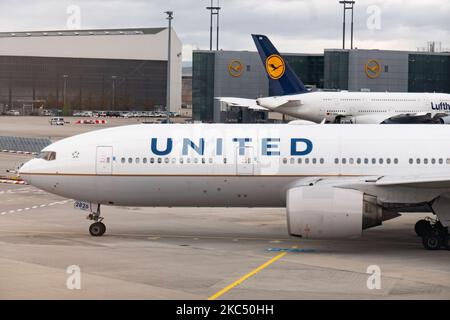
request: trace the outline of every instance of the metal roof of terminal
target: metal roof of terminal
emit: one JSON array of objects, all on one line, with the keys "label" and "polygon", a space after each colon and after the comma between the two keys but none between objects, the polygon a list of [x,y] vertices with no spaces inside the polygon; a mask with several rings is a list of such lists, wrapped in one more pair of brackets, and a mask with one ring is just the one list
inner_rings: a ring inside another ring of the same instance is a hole
[{"label": "metal roof of terminal", "polygon": [[0,32],[0,37],[33,37],[56,36],[90,36],[113,35],[141,35],[156,34],[168,28],[162,27],[160,28],[136,28],[114,29],[98,29],[76,30],[64,30],[42,31],[31,31],[9,32]]}]

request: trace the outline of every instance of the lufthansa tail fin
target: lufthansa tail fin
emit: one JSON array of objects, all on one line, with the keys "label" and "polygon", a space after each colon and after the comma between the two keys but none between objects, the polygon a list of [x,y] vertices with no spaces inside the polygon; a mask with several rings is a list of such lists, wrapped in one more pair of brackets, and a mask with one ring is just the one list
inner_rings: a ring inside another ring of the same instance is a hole
[{"label": "lufthansa tail fin", "polygon": [[267,36],[261,35],[252,35],[254,41],[258,50],[263,64],[269,78],[272,95],[279,96],[297,94],[307,93],[308,91],[289,65],[276,49]]}]

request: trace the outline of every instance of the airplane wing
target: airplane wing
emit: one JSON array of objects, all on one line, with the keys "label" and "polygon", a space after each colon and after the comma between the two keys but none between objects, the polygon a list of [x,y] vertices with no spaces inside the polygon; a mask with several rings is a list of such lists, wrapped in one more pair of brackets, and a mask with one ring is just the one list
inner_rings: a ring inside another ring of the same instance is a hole
[{"label": "airplane wing", "polygon": [[450,175],[440,174],[429,174],[427,175],[403,176],[390,176],[382,177],[375,182],[375,186],[400,186],[422,188],[450,188]]},{"label": "airplane wing", "polygon": [[247,108],[252,110],[263,111],[269,111],[268,109],[257,105],[256,100],[252,99],[239,98],[229,97],[216,97],[215,99],[225,103],[231,106],[234,106],[243,108]]}]

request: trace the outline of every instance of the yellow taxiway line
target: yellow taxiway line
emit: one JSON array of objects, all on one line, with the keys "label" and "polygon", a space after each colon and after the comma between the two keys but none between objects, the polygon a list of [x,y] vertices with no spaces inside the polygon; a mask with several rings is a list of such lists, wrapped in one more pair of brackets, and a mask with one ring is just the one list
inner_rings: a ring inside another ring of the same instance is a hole
[{"label": "yellow taxiway line", "polygon": [[283,257],[287,254],[287,252],[283,252],[278,255],[272,258],[268,261],[239,279],[221,290],[209,297],[208,300],[215,300],[221,296],[237,286],[246,280],[255,275],[259,272],[275,262]]}]

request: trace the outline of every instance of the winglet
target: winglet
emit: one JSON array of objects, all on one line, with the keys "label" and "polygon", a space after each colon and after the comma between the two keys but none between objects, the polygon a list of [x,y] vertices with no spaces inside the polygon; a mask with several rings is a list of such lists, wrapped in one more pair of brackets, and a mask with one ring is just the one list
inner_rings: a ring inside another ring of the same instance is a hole
[{"label": "winglet", "polygon": [[269,78],[271,88],[274,95],[278,96],[307,93],[308,91],[300,79],[299,79],[290,66],[279,53],[267,36],[261,35],[251,35],[255,43],[261,58],[263,64]]}]

